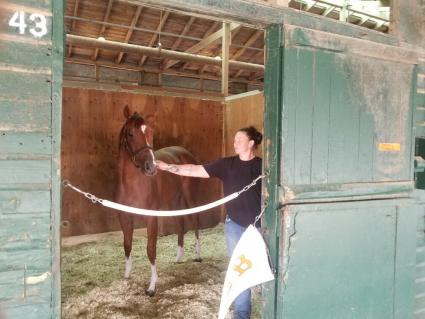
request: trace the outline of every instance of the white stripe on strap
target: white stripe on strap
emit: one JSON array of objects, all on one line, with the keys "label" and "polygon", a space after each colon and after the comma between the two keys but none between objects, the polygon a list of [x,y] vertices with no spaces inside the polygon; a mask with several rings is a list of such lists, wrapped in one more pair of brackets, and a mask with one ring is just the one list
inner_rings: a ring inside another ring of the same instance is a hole
[{"label": "white stripe on strap", "polygon": [[149,216],[159,216],[163,217],[170,216],[178,216],[191,214],[196,213],[210,209],[216,207],[234,199],[239,196],[238,191],[221,199],[211,203],[187,209],[177,210],[154,210],[142,209],[129,206],[113,202],[106,200],[100,200],[100,203],[104,206],[111,208],[129,213],[140,215]]}]

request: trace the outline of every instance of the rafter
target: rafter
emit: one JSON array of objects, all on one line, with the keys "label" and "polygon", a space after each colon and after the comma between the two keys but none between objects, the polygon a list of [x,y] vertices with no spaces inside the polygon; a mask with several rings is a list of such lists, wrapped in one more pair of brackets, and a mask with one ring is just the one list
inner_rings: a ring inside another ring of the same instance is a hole
[{"label": "rafter", "polygon": [[[212,50],[212,55],[213,57],[220,56],[222,50],[222,46],[221,44],[216,47],[216,48]],[[229,42],[232,42],[234,37],[242,30],[242,28],[238,28],[231,32],[231,41]],[[180,69],[183,70],[185,70],[190,64],[190,62],[187,62],[183,64]],[[208,67],[208,65],[204,65],[200,71],[199,69],[199,74],[202,74]],[[218,68],[216,74],[218,77],[220,74],[221,70],[222,69]]]},{"label": "rafter", "polygon": [[[142,6],[138,6],[134,16],[132,20],[130,25],[130,29],[128,29],[127,33],[123,42],[126,43],[128,43],[134,31],[134,27],[135,27],[138,21],[143,8]],[[119,52],[119,53],[116,58],[115,61],[117,64],[121,63],[121,61],[124,55],[124,52]]]},{"label": "rafter", "polygon": [[[103,20],[105,22],[107,22],[109,18],[112,7],[112,5],[114,0],[109,0],[105,14]],[[106,25],[104,24],[103,24],[99,33],[99,37],[103,37],[106,29]],[[98,56],[99,50],[100,49],[96,48],[93,54],[92,58],[93,60],[97,60]]]},{"label": "rafter", "polygon": [[[207,36],[201,41],[188,49],[184,52],[189,53],[196,53],[205,48],[209,45],[221,39],[223,34],[222,27],[221,29]],[[168,62],[164,69],[168,69],[180,61],[174,60]],[[230,26],[230,32],[240,27],[240,25],[235,23],[231,23]]]},{"label": "rafter", "polygon": [[[188,31],[196,19],[197,18],[193,16],[192,15],[187,23],[186,23],[184,28],[180,34],[180,38],[179,36],[174,42],[171,48],[171,50],[176,50],[180,44],[182,40],[182,36],[184,36]],[[165,66],[169,60],[165,58],[162,64]]]},{"label": "rafter", "polygon": [[[163,17],[162,14],[160,20],[156,30],[157,33],[153,34],[153,35],[148,45],[150,47],[152,47],[158,37],[158,33],[162,31],[162,29],[166,22],[170,13],[169,11],[166,11]],[[139,66],[143,66],[147,59],[147,55],[143,55],[138,64]]]},{"label": "rafter", "polygon": [[322,14],[322,16],[326,16],[325,17],[330,14],[330,13],[336,9],[335,6],[329,6]]},{"label": "rafter", "polygon": [[[74,17],[76,17],[78,13],[78,11],[80,0],[76,0],[75,3],[73,14]],[[76,21],[77,20],[73,20],[71,24],[71,26],[69,32],[70,33],[75,29]],[[70,57],[71,57],[72,53],[72,45],[69,45],[68,48],[67,56]]]},{"label": "rafter", "polygon": [[243,45],[244,47],[238,49],[231,57],[231,59],[237,60],[239,57],[243,55],[247,48],[248,47],[252,45],[259,37],[261,35],[263,35],[263,31],[261,30],[256,30],[251,36]]}]

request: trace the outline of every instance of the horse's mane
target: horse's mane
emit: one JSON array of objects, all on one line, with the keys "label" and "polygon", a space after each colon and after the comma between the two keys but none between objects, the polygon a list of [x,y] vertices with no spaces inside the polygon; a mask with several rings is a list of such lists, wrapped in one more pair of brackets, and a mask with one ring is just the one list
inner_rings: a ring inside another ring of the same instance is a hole
[{"label": "horse's mane", "polygon": [[139,127],[145,123],[143,117],[136,112],[134,112],[133,115],[128,118],[123,126],[120,131],[119,138],[119,146],[118,148],[120,149],[124,142],[124,133],[128,125],[131,121],[134,121],[134,125]]}]

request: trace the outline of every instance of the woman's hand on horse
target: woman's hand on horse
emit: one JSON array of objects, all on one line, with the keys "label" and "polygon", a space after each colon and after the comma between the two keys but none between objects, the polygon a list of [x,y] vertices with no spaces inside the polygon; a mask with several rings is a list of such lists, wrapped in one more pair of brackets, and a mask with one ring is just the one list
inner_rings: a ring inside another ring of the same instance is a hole
[{"label": "woman's hand on horse", "polygon": [[158,169],[162,170],[166,170],[164,171],[168,170],[169,166],[170,165],[162,161],[158,160],[155,161],[155,162]]}]

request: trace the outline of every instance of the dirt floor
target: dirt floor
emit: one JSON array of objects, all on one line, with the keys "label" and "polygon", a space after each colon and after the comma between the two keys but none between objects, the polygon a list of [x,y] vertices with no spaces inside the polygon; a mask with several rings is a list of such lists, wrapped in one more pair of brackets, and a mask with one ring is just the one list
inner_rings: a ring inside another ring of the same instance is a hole
[{"label": "dirt floor", "polygon": [[[72,240],[67,240],[62,252],[62,308],[63,318],[111,318],[115,319],[132,318],[156,319],[161,318],[217,318],[222,286],[228,262],[226,255],[222,224],[212,229],[201,231],[202,253],[203,259],[202,263],[193,262],[195,241],[193,233],[188,233],[185,237],[185,255],[181,263],[174,263],[177,239],[175,235],[161,237],[158,242],[158,252],[157,263],[159,279],[157,283],[157,293],[153,298],[144,295],[150,279],[150,267],[146,254],[146,239],[140,231],[133,246],[133,270],[131,278],[127,280],[123,279],[124,262],[121,233],[115,233],[104,236],[98,236],[97,240],[84,243],[80,240],[74,241],[78,245],[72,245]],[[259,318],[259,289],[255,289],[252,319]]]}]

